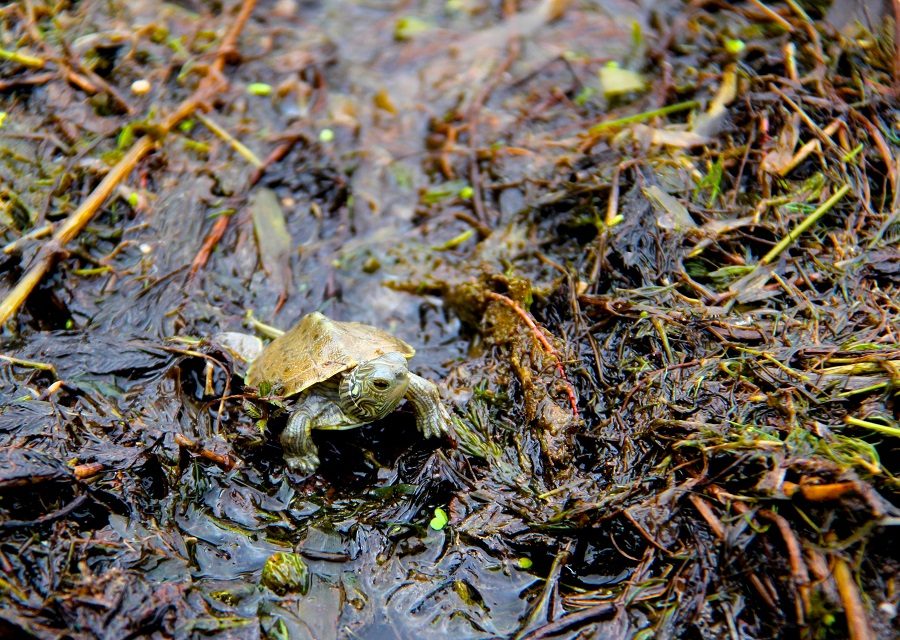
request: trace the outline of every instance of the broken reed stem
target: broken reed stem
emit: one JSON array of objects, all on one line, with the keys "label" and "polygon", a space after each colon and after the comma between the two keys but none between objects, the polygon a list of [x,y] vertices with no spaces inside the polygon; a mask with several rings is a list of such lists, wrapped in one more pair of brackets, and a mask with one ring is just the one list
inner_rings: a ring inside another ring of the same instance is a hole
[{"label": "broken reed stem", "polygon": [[838,201],[850,190],[850,186],[845,184],[827,200],[798,225],[793,229],[780,241],[760,260],[759,265],[763,266],[767,265],[775,259],[803,233],[816,223],[824,214],[831,210]]},{"label": "broken reed stem", "polygon": [[534,336],[542,346],[546,352],[554,358],[557,370],[561,378],[565,383],[567,394],[574,417],[579,417],[576,398],[573,387],[569,381],[562,363],[559,353],[548,340],[529,313],[513,300],[506,296],[493,292],[489,291],[484,294],[490,298],[502,302],[511,308],[525,323],[531,330]]},{"label": "broken reed stem", "polygon": [[[38,260],[0,303],[0,326],[10,319],[18,310],[54,264],[59,252],[84,229],[97,213],[108,197],[129,174],[140,160],[156,146],[157,138],[146,134],[138,140],[125,155],[110,171],[88,197],[58,228],[49,242],[45,244]],[[256,0],[245,0],[229,31],[223,39],[209,74],[202,79],[198,87],[160,126],[158,136],[166,134],[179,122],[197,109],[211,97],[223,91],[226,83],[222,75],[227,58],[234,52],[237,39],[255,5]]]}]

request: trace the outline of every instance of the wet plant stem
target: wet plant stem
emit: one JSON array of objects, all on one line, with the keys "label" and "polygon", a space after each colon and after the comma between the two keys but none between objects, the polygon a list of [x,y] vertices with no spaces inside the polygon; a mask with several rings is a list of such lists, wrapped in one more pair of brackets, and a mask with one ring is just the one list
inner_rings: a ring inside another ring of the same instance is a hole
[{"label": "wet plant stem", "polygon": [[894,437],[900,437],[900,428],[880,424],[850,416],[847,416],[844,421],[849,425],[855,426],[886,435]]},{"label": "wet plant stem", "polygon": [[0,59],[8,60],[8,61],[32,68],[41,69],[45,67],[45,61],[41,58],[33,56],[17,51],[9,51],[4,49],[0,49]]},{"label": "wet plant stem", "polygon": [[804,232],[814,225],[822,216],[833,208],[836,203],[842,199],[850,189],[850,186],[845,184],[827,200],[798,225],[793,229],[780,241],[760,260],[759,265],[764,266],[769,264],[776,258]]},{"label": "wet plant stem", "polygon": [[699,106],[699,101],[693,100],[683,102],[670,105],[664,107],[598,123],[591,127],[587,132],[591,135],[595,135],[607,129],[644,121],[653,118],[692,109]]}]

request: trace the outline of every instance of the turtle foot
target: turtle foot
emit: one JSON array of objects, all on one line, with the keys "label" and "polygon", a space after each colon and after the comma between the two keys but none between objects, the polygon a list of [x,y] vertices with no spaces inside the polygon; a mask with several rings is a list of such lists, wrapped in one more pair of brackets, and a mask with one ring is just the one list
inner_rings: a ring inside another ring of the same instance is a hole
[{"label": "turtle foot", "polygon": [[317,455],[310,453],[311,454],[285,456],[285,462],[289,470],[296,473],[307,474],[313,473],[319,466],[320,461]]},{"label": "turtle foot", "polygon": [[441,399],[437,388],[435,384],[414,374],[409,375],[409,385],[406,398],[412,403],[417,415],[417,424],[419,429],[426,438],[439,437],[450,432],[451,418]]},{"label": "turtle foot", "polygon": [[418,426],[423,435],[427,438],[436,438],[449,433],[451,419],[449,414],[442,404],[437,404],[435,409],[421,413],[419,417]]}]

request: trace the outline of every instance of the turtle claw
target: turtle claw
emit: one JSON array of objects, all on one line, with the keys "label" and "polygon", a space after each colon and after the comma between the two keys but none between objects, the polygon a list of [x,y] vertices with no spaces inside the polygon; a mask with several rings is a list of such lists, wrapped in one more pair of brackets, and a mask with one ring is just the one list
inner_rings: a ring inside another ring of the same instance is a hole
[{"label": "turtle claw", "polygon": [[409,384],[406,398],[412,403],[417,415],[417,425],[419,429],[426,438],[439,437],[450,432],[451,418],[447,410],[442,403],[437,386],[431,382],[414,374],[409,374]]},{"label": "turtle claw", "polygon": [[288,468],[291,472],[303,474],[311,474],[318,468],[320,461],[317,455],[311,453],[302,455],[285,456],[285,462]]},{"label": "turtle claw", "polygon": [[444,406],[439,404],[437,410],[429,412],[422,417],[420,427],[423,434],[426,438],[436,438],[449,433],[451,418]]}]

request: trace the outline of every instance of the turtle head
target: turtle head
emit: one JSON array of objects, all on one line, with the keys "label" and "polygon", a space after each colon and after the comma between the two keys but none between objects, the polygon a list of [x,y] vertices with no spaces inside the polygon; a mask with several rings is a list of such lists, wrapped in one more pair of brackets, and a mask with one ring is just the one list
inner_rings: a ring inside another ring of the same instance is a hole
[{"label": "turtle head", "polygon": [[340,396],[342,408],[349,415],[369,422],[381,419],[395,409],[406,394],[409,381],[409,375],[406,358],[401,353],[391,352],[360,364],[345,375],[340,385]]}]

